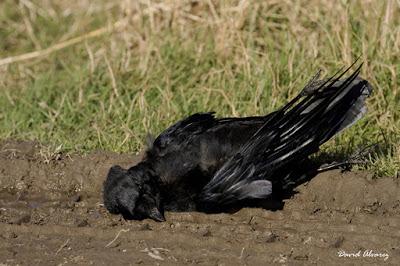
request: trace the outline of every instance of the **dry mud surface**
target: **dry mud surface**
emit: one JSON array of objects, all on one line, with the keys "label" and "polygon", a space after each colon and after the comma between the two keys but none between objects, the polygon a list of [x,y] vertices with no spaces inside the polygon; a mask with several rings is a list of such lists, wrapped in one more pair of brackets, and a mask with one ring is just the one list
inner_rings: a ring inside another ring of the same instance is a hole
[{"label": "dry mud surface", "polygon": [[[371,264],[380,265],[385,264],[400,265],[400,179],[387,177],[376,180],[366,172],[347,172],[333,171],[322,174],[298,188],[299,193],[286,201],[283,210],[273,211],[256,208],[245,208],[233,214],[166,213],[167,222],[159,223],[150,220],[138,221],[125,221],[120,216],[108,214],[101,202],[102,183],[110,166],[117,163],[127,168],[136,162],[138,156],[98,152],[86,156],[55,154],[49,154],[43,147],[31,142],[6,141],[0,144],[0,265],[124,265],[131,264],[154,265],[180,265],[184,264],[227,265],[313,264],[324,265],[341,264],[360,265]],[[338,256],[340,251],[354,254],[351,258]]]}]

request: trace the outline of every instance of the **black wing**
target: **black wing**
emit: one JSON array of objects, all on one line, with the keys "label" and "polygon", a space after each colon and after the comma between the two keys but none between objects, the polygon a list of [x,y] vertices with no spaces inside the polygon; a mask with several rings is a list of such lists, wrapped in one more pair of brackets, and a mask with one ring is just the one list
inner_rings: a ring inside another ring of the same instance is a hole
[{"label": "black wing", "polygon": [[[263,116],[257,116],[238,118],[215,118],[215,112],[208,112],[204,113],[196,113],[174,124],[160,134],[149,147],[148,152],[153,154],[157,154],[158,157],[175,152],[181,152],[185,150],[185,146],[194,142],[198,141],[200,136],[203,136],[207,131],[207,138],[215,138],[212,140],[216,141],[223,139],[230,138],[225,134],[234,133],[233,136],[242,137],[247,134],[243,131],[246,131],[253,127],[259,128],[266,122],[273,113]],[[232,137],[232,142],[240,141]]]},{"label": "black wing", "polygon": [[311,93],[302,92],[294,99],[275,113],[229,161],[221,167],[208,184],[204,187],[199,199],[201,203],[219,206],[236,202],[248,198],[264,198],[272,193],[272,185],[281,172],[295,162],[300,162],[319,149],[319,146],[328,140],[335,134],[358,120],[365,111],[364,102],[372,90],[367,81],[356,78],[360,71],[361,64],[355,72],[343,81],[339,80],[349,69],[336,78],[329,79]]},{"label": "black wing", "polygon": [[190,116],[178,122],[167,129],[158,136],[147,152],[146,160],[150,161],[154,169],[158,174],[163,182],[168,184],[175,183],[190,174],[193,179],[197,176],[192,171],[199,171],[202,178],[202,183],[201,188],[209,181],[214,174],[232,155],[236,153],[243,144],[247,142],[252,135],[265,123],[272,114],[266,116],[237,118],[222,118],[218,119],[211,113],[198,113]]},{"label": "black wing", "polygon": [[182,146],[186,143],[190,143],[192,139],[196,138],[196,137],[217,124],[217,121],[214,116],[214,112],[209,112],[205,113],[197,113],[190,116],[178,122],[171,126],[160,134],[154,141],[151,147],[150,146],[147,152],[153,154],[157,154],[157,156],[162,156],[168,153],[170,153],[176,150],[182,150]]}]

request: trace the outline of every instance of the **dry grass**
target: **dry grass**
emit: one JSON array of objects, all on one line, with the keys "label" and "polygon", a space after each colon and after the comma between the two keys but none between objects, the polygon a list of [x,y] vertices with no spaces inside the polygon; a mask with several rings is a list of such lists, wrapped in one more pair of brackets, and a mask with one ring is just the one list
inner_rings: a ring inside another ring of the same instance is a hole
[{"label": "dry grass", "polygon": [[0,68],[0,138],[36,139],[57,146],[61,144],[68,150],[87,151],[98,148],[124,152],[141,149],[146,132],[157,133],[174,121],[193,112],[215,110],[219,116],[232,115],[252,115],[270,112],[296,94],[308,78],[320,68],[328,75],[344,65],[349,65],[357,56],[361,56],[365,63],[361,74],[375,86],[375,92],[369,103],[369,112],[365,119],[325,147],[338,152],[349,152],[361,146],[376,142],[384,143],[373,160],[372,169],[380,175],[395,174],[400,164],[399,80],[400,60],[400,3],[396,1],[235,1],[155,1],[145,0],[112,2],[101,0],[91,1],[8,0],[0,2],[0,58],[8,58]]}]

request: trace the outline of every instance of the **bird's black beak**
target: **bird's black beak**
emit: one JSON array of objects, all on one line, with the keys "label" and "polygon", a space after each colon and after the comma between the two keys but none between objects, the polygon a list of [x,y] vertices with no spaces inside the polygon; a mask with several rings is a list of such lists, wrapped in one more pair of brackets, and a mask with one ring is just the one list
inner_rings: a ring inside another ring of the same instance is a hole
[{"label": "bird's black beak", "polygon": [[149,217],[154,220],[159,222],[163,222],[167,220],[165,219],[164,215],[156,208],[152,208],[154,209],[151,209],[149,213]]}]

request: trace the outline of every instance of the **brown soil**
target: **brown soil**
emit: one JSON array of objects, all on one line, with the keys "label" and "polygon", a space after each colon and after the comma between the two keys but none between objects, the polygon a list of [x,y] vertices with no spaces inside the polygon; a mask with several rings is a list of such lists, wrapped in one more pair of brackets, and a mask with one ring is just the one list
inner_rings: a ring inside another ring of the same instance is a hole
[{"label": "brown soil", "polygon": [[[184,264],[229,265],[245,264],[252,265],[285,264],[387,264],[400,265],[400,180],[388,177],[374,180],[372,175],[364,172],[347,172],[333,171],[322,174],[298,188],[299,193],[285,202],[284,210],[272,211],[256,208],[245,208],[233,214],[206,214],[193,212],[181,213],[166,213],[167,222],[159,223],[150,220],[138,221],[125,221],[120,216],[108,214],[101,202],[102,183],[110,166],[117,163],[125,167],[133,165],[139,156],[100,152],[96,152],[86,156],[55,154],[49,154],[36,143],[8,141],[0,143],[0,240],[0,265],[36,265],[89,264],[102,265],[147,264],[176,265]],[[340,251],[355,253],[353,258],[338,257]],[[365,252],[374,253],[389,257],[369,257]]]}]

